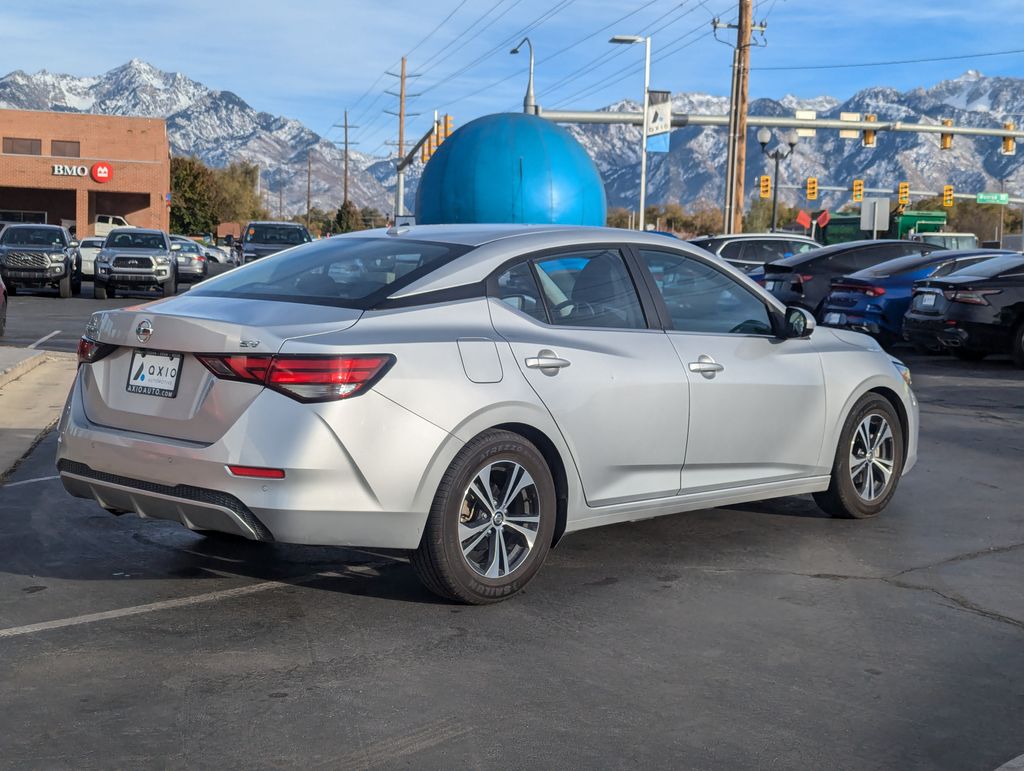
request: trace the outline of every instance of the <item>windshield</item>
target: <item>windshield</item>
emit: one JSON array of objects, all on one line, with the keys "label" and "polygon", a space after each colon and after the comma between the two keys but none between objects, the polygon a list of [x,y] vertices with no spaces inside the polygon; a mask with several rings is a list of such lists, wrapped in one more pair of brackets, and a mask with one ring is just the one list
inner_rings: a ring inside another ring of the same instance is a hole
[{"label": "windshield", "polygon": [[246,243],[277,244],[285,246],[292,246],[308,242],[310,238],[305,229],[300,226],[262,224],[254,224],[247,229],[245,239]]},{"label": "windshield", "polygon": [[965,267],[950,274],[949,278],[961,276],[975,276],[985,278],[994,277],[1006,272],[1024,269],[1024,257],[1017,255],[998,257]]},{"label": "windshield", "polygon": [[163,234],[159,233],[120,231],[111,233],[104,244],[105,248],[126,249],[166,250],[167,246]]},{"label": "windshield", "polygon": [[56,246],[63,247],[67,245],[62,231],[55,228],[37,228],[7,227],[0,236],[0,243],[8,245],[33,246]]},{"label": "windshield", "polygon": [[225,274],[189,292],[193,295],[245,298],[362,308],[369,307],[394,291],[468,251],[467,247],[451,244],[382,238],[333,238],[279,253]]}]

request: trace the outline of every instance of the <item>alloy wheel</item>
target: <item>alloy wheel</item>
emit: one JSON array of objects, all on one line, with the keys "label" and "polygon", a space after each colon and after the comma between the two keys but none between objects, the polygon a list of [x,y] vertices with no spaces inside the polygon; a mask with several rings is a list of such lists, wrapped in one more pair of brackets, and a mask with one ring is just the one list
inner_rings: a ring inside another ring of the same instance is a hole
[{"label": "alloy wheel", "polygon": [[491,462],[478,471],[464,493],[458,525],[459,533],[458,538],[464,559],[477,574],[488,579],[505,578],[522,566],[533,549],[540,527],[540,499],[536,483],[524,467],[511,459]]},{"label": "alloy wheel", "polygon": [[875,501],[882,496],[888,488],[895,466],[895,442],[892,430],[886,417],[877,413],[871,413],[863,418],[853,435],[850,448],[849,468],[851,480],[858,497],[867,502]]}]

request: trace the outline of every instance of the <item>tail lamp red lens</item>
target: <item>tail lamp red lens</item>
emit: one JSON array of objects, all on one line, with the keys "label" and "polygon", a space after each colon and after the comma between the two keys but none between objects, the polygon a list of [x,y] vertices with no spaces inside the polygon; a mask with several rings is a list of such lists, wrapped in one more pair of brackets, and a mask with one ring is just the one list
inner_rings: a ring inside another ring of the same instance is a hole
[{"label": "tail lamp red lens", "polygon": [[804,284],[808,283],[814,279],[814,275],[810,274],[800,274],[799,277],[800,281]]},{"label": "tail lamp red lens", "polygon": [[234,465],[228,465],[227,468],[230,473],[237,477],[242,477],[262,479],[281,479],[285,478],[285,472],[283,469]]},{"label": "tail lamp red lens", "polygon": [[989,301],[986,299],[988,295],[999,294],[1002,290],[944,290],[943,295],[948,301],[976,305],[990,305]]},{"label": "tail lamp red lens", "polygon": [[98,361],[116,350],[117,346],[109,344],[100,343],[84,336],[79,339],[77,350],[77,356],[79,365]]},{"label": "tail lamp red lens", "polygon": [[228,354],[224,355],[197,355],[197,359],[218,378],[261,384],[302,402],[319,402],[339,400],[352,397],[368,390],[394,363],[395,357],[389,354],[347,355],[260,355]]}]

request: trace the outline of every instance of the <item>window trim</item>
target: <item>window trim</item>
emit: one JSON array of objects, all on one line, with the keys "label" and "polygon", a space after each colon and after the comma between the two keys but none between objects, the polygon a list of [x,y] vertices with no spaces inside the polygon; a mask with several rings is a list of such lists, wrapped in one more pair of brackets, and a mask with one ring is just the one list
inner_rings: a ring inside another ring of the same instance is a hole
[{"label": "window trim", "polygon": [[[485,278],[486,297],[502,302],[498,292],[498,277],[520,263],[527,263],[542,300],[547,323],[506,305],[511,311],[519,313],[531,322],[554,329],[632,332],[664,331],[663,321],[645,278],[637,263],[629,242],[590,242],[546,248],[520,254],[503,262]],[[560,255],[573,254],[590,250],[618,251],[637,296],[644,319],[644,327],[614,327],[574,326],[551,323],[547,300],[538,279],[536,262]]]},{"label": "window trim", "polygon": [[[642,272],[645,283],[661,318],[662,328],[667,332],[692,335],[707,335],[769,339],[785,339],[785,315],[748,286],[714,263],[683,249],[643,244],[630,244],[631,249],[635,249],[633,259]],[[669,313],[667,306],[650,270],[640,255],[640,251],[662,252],[695,260],[728,278],[738,287],[745,291],[764,306],[773,329],[772,334],[704,332],[676,329]]]}]

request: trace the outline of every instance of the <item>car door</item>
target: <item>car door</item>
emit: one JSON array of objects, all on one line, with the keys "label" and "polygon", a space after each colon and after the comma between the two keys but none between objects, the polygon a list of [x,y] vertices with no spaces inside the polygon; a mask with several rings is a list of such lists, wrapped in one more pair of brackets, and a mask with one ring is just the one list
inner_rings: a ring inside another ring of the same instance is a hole
[{"label": "car door", "polygon": [[687,448],[681,475],[681,492],[728,488],[815,475],[823,438],[825,415],[825,388],[820,358],[808,338],[781,339],[773,332],[778,323],[764,300],[735,277],[695,255],[665,250],[638,248],[639,262],[649,270],[647,278],[658,297],[670,340],[684,366],[690,381],[690,406]]},{"label": "car door", "polygon": [[507,341],[524,377],[553,417],[576,463],[588,504],[594,506],[677,495],[685,449],[688,418],[688,382],[665,332],[647,323],[654,312],[648,295],[646,312],[621,248],[594,246],[531,255],[500,273],[491,283],[491,311],[494,328]]}]

